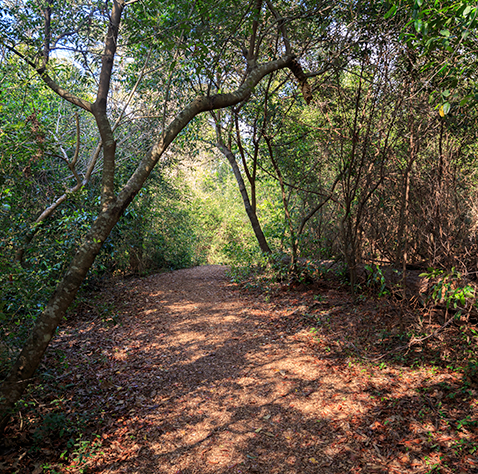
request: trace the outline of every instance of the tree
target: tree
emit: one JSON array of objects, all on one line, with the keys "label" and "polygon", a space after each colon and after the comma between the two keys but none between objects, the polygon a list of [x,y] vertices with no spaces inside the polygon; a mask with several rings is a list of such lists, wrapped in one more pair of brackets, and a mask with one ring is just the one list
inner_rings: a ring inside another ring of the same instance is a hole
[{"label": "tree", "polygon": [[428,75],[426,82],[429,86],[430,100],[436,104],[442,117],[448,114],[452,107],[462,107],[468,105],[476,104],[478,100],[476,93],[476,64],[477,60],[476,51],[478,16],[478,6],[467,0],[452,1],[446,0],[439,1],[419,0],[403,0],[399,2],[391,2],[386,18],[396,15],[405,18],[408,22],[402,31],[402,39],[408,44],[425,60],[420,73]]},{"label": "tree", "polygon": [[[13,3],[3,7],[0,28],[1,42],[10,53],[22,59],[54,93],[79,109],[93,116],[101,141],[102,153],[100,207],[96,217],[42,313],[39,317],[17,360],[0,387],[0,417],[5,427],[10,412],[33,376],[60,320],[71,303],[107,237],[127,207],[138,193],[165,152],[182,131],[198,114],[232,106],[247,100],[258,83],[267,75],[280,69],[288,68],[299,78],[301,69],[281,28],[286,21],[271,14],[272,5],[267,1],[263,11],[262,1],[247,2],[228,0],[219,3],[199,2],[192,6],[190,2],[170,2],[113,0],[108,12],[103,2],[89,2],[85,4],[47,0],[39,5],[34,2]],[[115,75],[122,79],[122,73],[129,67],[133,72],[137,63],[133,58],[143,59],[151,53],[164,74],[156,83],[157,88],[163,90],[163,113],[156,128],[157,135],[149,151],[140,158],[132,157],[133,165],[121,183],[117,182],[119,149],[109,108],[110,98],[116,91]],[[58,67],[62,63],[51,56],[61,51],[79,64],[79,73],[93,80],[89,93],[75,93],[75,83],[63,84],[58,81]],[[197,76],[198,94],[194,97],[184,77]],[[186,92],[173,99],[170,94],[176,80]],[[262,17],[262,36],[257,38],[256,22]],[[216,82],[218,75],[225,78],[219,91]],[[291,5],[297,10],[306,5]],[[144,44],[151,44],[149,53]],[[102,35],[106,38],[100,47]]]},{"label": "tree", "polygon": [[252,203],[247,191],[241,172],[234,154],[228,146],[223,142],[219,121],[216,121],[217,147],[227,159],[233,171],[241,196],[243,200],[244,206],[260,248],[263,253],[267,255],[272,253],[265,237],[257,216],[256,208],[255,177],[255,172],[250,173],[247,167],[247,163],[243,159],[244,168],[251,187]]}]

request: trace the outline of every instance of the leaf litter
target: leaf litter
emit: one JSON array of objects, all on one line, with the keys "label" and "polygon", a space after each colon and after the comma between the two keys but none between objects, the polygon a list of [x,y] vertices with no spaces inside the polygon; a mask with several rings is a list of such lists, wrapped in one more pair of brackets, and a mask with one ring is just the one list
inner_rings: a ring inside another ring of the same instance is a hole
[{"label": "leaf litter", "polygon": [[299,293],[290,291],[247,291],[229,281],[224,266],[206,266],[118,282],[100,293],[86,312],[77,311],[58,331],[35,382],[20,404],[13,423],[7,428],[0,452],[0,471],[8,473],[46,472],[173,473],[404,473],[478,473],[477,430],[477,387],[464,381],[462,373],[443,362],[443,355],[457,347],[451,341],[431,341],[406,353],[393,350],[400,343],[398,334],[387,328],[391,315],[375,301],[353,304],[347,292],[325,284]]}]

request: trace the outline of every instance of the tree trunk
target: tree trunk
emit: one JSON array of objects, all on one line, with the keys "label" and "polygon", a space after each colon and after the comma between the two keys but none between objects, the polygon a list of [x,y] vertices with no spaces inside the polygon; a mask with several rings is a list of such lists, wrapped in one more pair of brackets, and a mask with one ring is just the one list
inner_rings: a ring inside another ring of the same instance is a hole
[{"label": "tree trunk", "polygon": [[292,221],[292,218],[290,214],[287,196],[285,190],[285,186],[283,176],[275,159],[272,145],[270,137],[264,135],[264,138],[267,144],[270,159],[280,185],[282,201],[284,209],[285,219],[289,229],[291,252],[291,256],[290,271],[295,275],[299,274],[297,265],[298,259],[298,242]]},{"label": "tree trunk", "polygon": [[92,226],[72,261],[69,268],[53,294],[42,314],[38,319],[17,360],[9,374],[0,387],[0,434],[8,421],[10,411],[19,399],[35,373],[61,319],[72,302],[88,271],[94,261],[111,230],[117,222],[124,209],[112,206],[107,211],[100,214]]},{"label": "tree trunk", "polygon": [[[6,425],[12,411],[34,374],[58,325],[75,296],[108,235],[134,197],[139,191],[165,151],[182,130],[200,113],[232,106],[246,99],[262,78],[274,71],[288,67],[292,61],[293,55],[286,55],[278,59],[258,66],[249,73],[243,84],[234,92],[198,97],[185,107],[172,121],[149,153],[145,155],[128,181],[116,198],[112,193],[111,175],[114,174],[114,153],[110,152],[110,164],[107,170],[108,178],[103,180],[102,201],[102,209],[72,261],[69,268],[54,293],[43,312],[39,317],[16,362],[7,377],[0,386],[0,434]],[[104,117],[101,111],[94,111],[101,118],[96,122],[102,122]],[[109,124],[98,123],[99,128],[105,127],[109,131]],[[114,149],[116,144],[111,142],[110,148]],[[73,101],[69,95],[66,100]]]},{"label": "tree trunk", "polygon": [[272,253],[263,232],[255,211],[251,205],[245,184],[233,153],[220,141],[218,141],[217,146],[228,160],[234,173],[244,204],[245,209],[250,221],[258,243],[262,252],[269,255]]}]

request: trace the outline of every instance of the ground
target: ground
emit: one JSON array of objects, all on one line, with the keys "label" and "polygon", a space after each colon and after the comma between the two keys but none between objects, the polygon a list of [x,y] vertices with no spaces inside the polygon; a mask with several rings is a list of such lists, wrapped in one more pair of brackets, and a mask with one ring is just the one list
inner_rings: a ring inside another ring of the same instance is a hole
[{"label": "ground", "polygon": [[[35,385],[27,395],[7,431],[0,454],[0,470],[10,473],[70,472],[183,474],[232,473],[478,473],[477,390],[464,371],[447,363],[454,350],[440,335],[413,346],[398,326],[396,310],[388,303],[368,301],[358,304],[334,281],[295,290],[284,285],[247,289],[232,282],[223,266],[204,266],[141,278],[120,281],[90,300],[83,298],[53,340]],[[455,337],[468,337],[459,349],[476,350],[476,337],[454,328]]]}]

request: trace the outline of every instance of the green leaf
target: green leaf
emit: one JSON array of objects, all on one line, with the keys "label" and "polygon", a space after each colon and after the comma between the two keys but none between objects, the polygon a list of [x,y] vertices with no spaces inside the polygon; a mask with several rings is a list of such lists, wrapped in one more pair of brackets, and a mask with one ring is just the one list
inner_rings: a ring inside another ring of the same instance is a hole
[{"label": "green leaf", "polygon": [[387,19],[393,16],[394,16],[397,11],[397,6],[395,5],[393,5],[385,15],[384,18]]},{"label": "green leaf", "polygon": [[446,71],[448,69],[448,65],[446,62],[440,69],[437,74],[439,75]]}]

